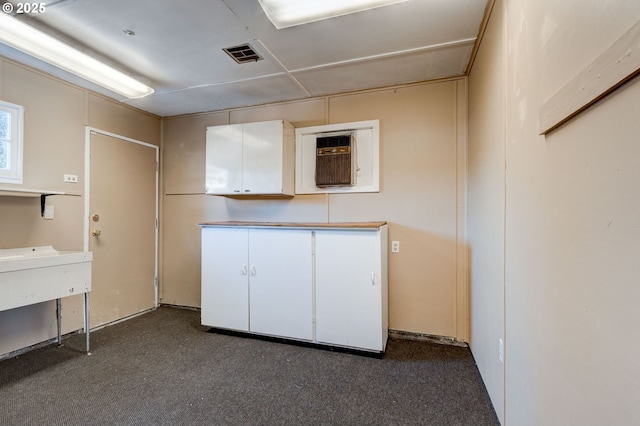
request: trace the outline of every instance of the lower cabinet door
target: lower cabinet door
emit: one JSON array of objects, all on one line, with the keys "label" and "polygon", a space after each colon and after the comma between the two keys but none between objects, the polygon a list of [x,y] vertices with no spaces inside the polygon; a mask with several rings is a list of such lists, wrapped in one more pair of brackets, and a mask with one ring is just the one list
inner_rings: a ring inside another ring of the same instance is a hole
[{"label": "lower cabinet door", "polygon": [[249,299],[250,331],[262,334],[305,340],[313,340],[312,307],[312,234],[310,230],[282,229],[250,229],[249,234],[249,253],[250,295]]},{"label": "lower cabinet door", "polygon": [[383,271],[381,267],[381,244],[380,233],[375,231],[364,231],[325,230],[316,232],[315,240],[316,266],[316,282],[315,286],[316,298],[316,342],[383,352],[386,339],[386,326],[383,322],[382,298],[383,284]]},{"label": "lower cabinet door", "polygon": [[240,228],[209,228],[205,227],[202,231],[201,321],[204,325],[242,331],[249,331],[249,324],[248,305],[249,299],[248,229]]}]

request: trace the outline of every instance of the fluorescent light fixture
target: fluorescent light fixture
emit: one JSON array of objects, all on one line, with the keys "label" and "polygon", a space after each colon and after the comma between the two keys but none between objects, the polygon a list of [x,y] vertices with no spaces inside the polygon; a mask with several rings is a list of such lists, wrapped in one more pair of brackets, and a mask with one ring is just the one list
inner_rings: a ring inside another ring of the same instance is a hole
[{"label": "fluorescent light fixture", "polygon": [[408,0],[259,0],[260,3],[266,14],[278,30],[281,29],[321,20],[366,10],[397,3],[403,2]]},{"label": "fluorescent light fixture", "polygon": [[0,13],[0,42],[25,53],[85,79],[129,98],[140,98],[153,93],[154,89],[109,66],[34,28],[4,13]]}]

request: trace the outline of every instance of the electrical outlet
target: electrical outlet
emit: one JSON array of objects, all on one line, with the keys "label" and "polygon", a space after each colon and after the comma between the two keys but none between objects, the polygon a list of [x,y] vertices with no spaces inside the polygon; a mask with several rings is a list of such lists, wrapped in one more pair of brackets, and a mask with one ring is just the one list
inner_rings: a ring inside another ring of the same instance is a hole
[{"label": "electrical outlet", "polygon": [[501,363],[504,363],[504,343],[502,338],[499,338],[499,348],[498,352],[499,356],[499,359]]},{"label": "electrical outlet", "polygon": [[54,219],[54,206],[52,205],[45,205],[44,211],[43,218],[47,220],[51,220]]},{"label": "electrical outlet", "polygon": [[67,183],[78,183],[78,175],[64,174],[64,182]]},{"label": "electrical outlet", "polygon": [[400,242],[398,241],[392,241],[391,248],[391,252],[394,253],[399,253],[400,251]]}]

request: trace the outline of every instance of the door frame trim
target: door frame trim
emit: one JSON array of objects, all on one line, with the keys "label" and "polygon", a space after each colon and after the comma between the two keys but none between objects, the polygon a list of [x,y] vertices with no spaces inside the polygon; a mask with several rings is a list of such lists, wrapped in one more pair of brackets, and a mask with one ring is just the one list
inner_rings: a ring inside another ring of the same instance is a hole
[{"label": "door frame trim", "polygon": [[85,197],[84,202],[84,230],[83,247],[84,251],[89,251],[90,213],[90,183],[91,135],[98,134],[155,149],[155,159],[156,163],[155,180],[155,225],[154,282],[154,301],[155,307],[159,307],[159,285],[158,276],[159,264],[158,260],[159,252],[159,155],[159,146],[141,141],[89,126],[85,126],[85,154],[84,193]]}]

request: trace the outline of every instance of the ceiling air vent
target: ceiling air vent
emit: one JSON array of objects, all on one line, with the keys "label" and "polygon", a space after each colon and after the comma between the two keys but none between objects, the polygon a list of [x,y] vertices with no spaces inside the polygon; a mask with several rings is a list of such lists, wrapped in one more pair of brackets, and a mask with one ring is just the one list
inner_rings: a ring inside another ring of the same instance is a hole
[{"label": "ceiling air vent", "polygon": [[233,46],[235,47],[222,48],[226,53],[238,63],[241,64],[247,62],[256,62],[263,59],[249,44],[242,44],[244,45]]}]

